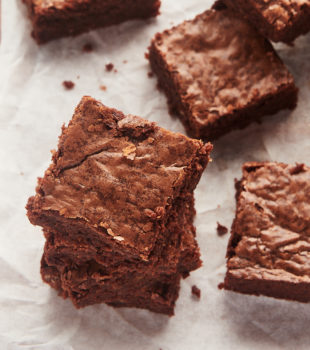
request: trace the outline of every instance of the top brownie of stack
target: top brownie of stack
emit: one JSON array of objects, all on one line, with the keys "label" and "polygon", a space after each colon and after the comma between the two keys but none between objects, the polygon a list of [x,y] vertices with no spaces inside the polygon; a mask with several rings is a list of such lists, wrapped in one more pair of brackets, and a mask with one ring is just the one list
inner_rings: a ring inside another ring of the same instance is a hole
[{"label": "top brownie of stack", "polygon": [[32,34],[36,41],[41,44],[51,40],[66,36],[75,35],[97,28],[121,23],[130,19],[144,19],[158,15],[160,4],[160,0],[136,0],[134,1],[122,0],[28,0],[22,0],[27,5],[29,14],[33,24],[33,30]]},{"label": "top brownie of stack", "polygon": [[310,30],[310,0],[228,0],[224,0],[226,4],[238,12],[260,31],[266,37],[276,42],[281,41],[287,43],[293,42],[296,37],[306,33]]},{"label": "top brownie of stack", "polygon": [[297,100],[297,91],[293,78],[276,53],[269,42],[250,25],[223,4],[218,2],[213,9],[207,11],[190,21],[186,21],[179,25],[156,35],[151,44],[149,51],[149,58],[151,66],[158,78],[160,86],[167,95],[170,111],[180,117],[189,134],[194,137],[206,139],[215,139],[235,128],[240,128],[267,114],[272,114],[284,108],[294,108]]},{"label": "top brownie of stack", "polygon": [[[111,287],[122,281],[122,285],[136,283],[135,294],[141,286],[141,276],[136,274],[139,269],[144,272],[145,279],[153,283],[160,282],[161,275],[170,283],[174,283],[177,292],[180,275],[186,276],[190,270],[200,265],[198,248],[194,238],[195,233],[192,224],[194,214],[193,199],[193,192],[208,161],[212,146],[163,129],[150,122],[131,115],[126,116],[117,110],[108,108],[89,97],[84,97],[67,128],[63,128],[58,150],[53,156],[53,162],[39,182],[36,195],[30,198],[27,206],[29,219],[33,224],[42,226],[47,240],[45,252],[42,262],[42,277],[53,285],[50,276],[46,277],[47,271],[53,276],[54,286],[63,294],[69,295],[77,306],[84,306],[101,300],[117,306],[124,305],[144,307],[134,303],[129,287],[126,293],[131,302],[98,296],[98,289],[94,290],[94,298],[90,301],[91,289],[81,302],[72,291],[73,280],[69,287],[63,283],[69,274],[79,264],[78,273],[82,273],[86,263],[98,264],[106,270],[111,282],[104,284]],[[159,311],[171,314],[177,293],[175,292],[167,310]],[[59,254],[61,253],[66,271],[59,262]],[[126,274],[120,271],[131,271]],[[168,270],[174,264],[174,269]],[[178,249],[184,252],[179,254]],[[191,256],[195,261],[191,262]]]}]

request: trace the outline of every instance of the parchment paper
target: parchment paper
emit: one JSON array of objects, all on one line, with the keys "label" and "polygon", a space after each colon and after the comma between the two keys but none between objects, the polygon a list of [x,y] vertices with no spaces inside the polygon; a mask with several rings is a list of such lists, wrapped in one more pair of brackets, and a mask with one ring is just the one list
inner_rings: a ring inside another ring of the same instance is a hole
[{"label": "parchment paper", "polygon": [[[135,21],[83,35],[73,39],[62,39],[39,48],[30,37],[31,26],[21,0],[2,0],[2,38],[0,60],[0,233],[0,349],[84,350],[103,349],[149,350],[218,349],[310,349],[310,305],[259,297],[245,296],[218,290],[217,286],[223,279],[225,271],[225,254],[228,236],[218,237],[216,233],[216,221],[230,227],[234,214],[234,178],[240,178],[242,162],[252,160],[274,160],[292,163],[297,161],[310,164],[310,35],[299,38],[293,47],[277,45],[278,52],[293,73],[300,90],[298,107],[294,112],[284,111],[275,116],[266,118],[262,125],[255,124],[242,131],[233,132],[214,144],[213,161],[208,167],[196,191],[197,224],[197,236],[201,249],[204,266],[183,281],[174,317],[170,318],[143,310],[129,309],[114,309],[105,305],[98,305],[79,310],[74,309],[70,301],[64,301],[47,285],[40,280],[39,267],[44,241],[40,228],[32,226],[27,220],[24,207],[28,197],[34,193],[37,176],[42,176],[50,161],[50,150],[56,147],[61,125],[68,122],[82,95],[91,95],[109,106],[150,119],[173,131],[184,131],[180,122],[168,115],[165,97],[156,88],[156,79],[146,76],[150,69],[144,54],[154,33],[190,18],[211,6],[212,0],[163,0],[160,18],[146,21]],[[202,291],[201,301],[191,298],[191,287],[195,283]],[[72,91],[65,91],[62,85],[63,80],[72,80],[76,85]],[[84,43],[93,43],[94,51],[90,53],[81,52]],[[114,63],[117,73],[105,71],[105,64]],[[106,85],[107,91],[100,90],[99,85]]]}]

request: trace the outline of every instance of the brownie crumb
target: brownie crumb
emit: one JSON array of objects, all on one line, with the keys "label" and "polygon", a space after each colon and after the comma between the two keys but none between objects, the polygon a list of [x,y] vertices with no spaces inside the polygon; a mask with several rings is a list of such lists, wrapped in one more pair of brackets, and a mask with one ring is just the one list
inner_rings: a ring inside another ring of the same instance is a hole
[{"label": "brownie crumb", "polygon": [[92,52],[94,49],[92,44],[90,43],[86,43],[83,47],[83,52],[88,53]]},{"label": "brownie crumb", "polygon": [[148,77],[151,78],[154,76],[153,72],[148,72]]},{"label": "brownie crumb", "polygon": [[296,166],[290,170],[290,174],[292,175],[296,175],[300,173],[305,171],[305,164],[301,163],[301,164],[296,163]]},{"label": "brownie crumb", "polygon": [[113,70],[114,66],[112,63],[107,64],[105,65],[106,71],[110,72],[111,71]]},{"label": "brownie crumb", "polygon": [[100,88],[102,91],[106,91],[107,89],[108,88],[104,85],[101,85]]},{"label": "brownie crumb", "polygon": [[114,73],[117,73],[118,72],[117,69],[114,69]]},{"label": "brownie crumb", "polygon": [[193,285],[192,288],[191,293],[192,291],[192,295],[199,299],[200,299],[201,295],[201,290],[195,285]]},{"label": "brownie crumb", "polygon": [[217,223],[217,233],[219,236],[223,236],[224,235],[228,232],[228,228],[222,225],[218,222]]},{"label": "brownie crumb", "polygon": [[224,290],[224,283],[223,282],[218,285],[218,289],[222,290],[223,288]]},{"label": "brownie crumb", "polygon": [[144,55],[146,59],[149,59],[149,53],[147,51]]},{"label": "brownie crumb", "polygon": [[125,64],[129,62],[127,60],[123,60],[123,64]]},{"label": "brownie crumb", "polygon": [[74,88],[75,84],[71,81],[63,81],[62,85],[63,85],[66,90],[70,90]]}]

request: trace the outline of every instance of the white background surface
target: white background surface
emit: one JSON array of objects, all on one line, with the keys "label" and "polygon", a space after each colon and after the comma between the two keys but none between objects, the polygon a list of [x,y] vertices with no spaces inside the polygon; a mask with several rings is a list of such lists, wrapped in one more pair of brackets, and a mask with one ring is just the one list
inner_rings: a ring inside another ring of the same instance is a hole
[{"label": "white background surface", "polygon": [[[293,47],[276,45],[279,53],[294,75],[300,91],[298,108],[293,112],[284,111],[274,117],[267,117],[262,125],[253,125],[245,130],[231,133],[215,143],[214,160],[208,167],[196,191],[197,215],[196,219],[198,240],[200,245],[204,266],[183,282],[175,311],[176,315],[171,318],[136,309],[114,309],[105,305],[92,306],[79,311],[74,309],[70,301],[64,301],[47,285],[42,283],[39,272],[39,264],[44,242],[40,228],[32,226],[27,220],[24,207],[28,197],[34,193],[37,176],[42,176],[50,161],[50,150],[56,147],[61,125],[68,122],[82,95],[91,95],[109,106],[156,121],[162,126],[174,131],[183,131],[181,123],[168,115],[165,97],[156,88],[156,79],[146,77],[150,69],[143,55],[154,33],[190,18],[208,8],[212,2],[204,0],[163,0],[161,15],[157,20],[136,21],[86,34],[73,39],[62,39],[39,48],[30,37],[31,26],[20,0],[2,0],[2,38],[0,60],[0,241],[0,349],[100,350],[113,349],[139,350],[228,349],[310,349],[310,305],[241,295],[218,290],[217,285],[222,282],[225,271],[225,253],[228,236],[218,237],[216,231],[216,221],[230,227],[234,213],[234,177],[240,178],[242,162],[250,160],[271,160],[310,163],[310,35],[298,39]],[[191,298],[191,287],[194,283],[202,290],[200,302]],[[65,91],[61,84],[63,80],[72,80],[77,84],[72,91]],[[96,47],[93,53],[82,53],[82,46],[89,41]],[[105,64],[113,62],[118,73],[105,72]],[[107,91],[100,90],[99,85],[106,85]]]}]

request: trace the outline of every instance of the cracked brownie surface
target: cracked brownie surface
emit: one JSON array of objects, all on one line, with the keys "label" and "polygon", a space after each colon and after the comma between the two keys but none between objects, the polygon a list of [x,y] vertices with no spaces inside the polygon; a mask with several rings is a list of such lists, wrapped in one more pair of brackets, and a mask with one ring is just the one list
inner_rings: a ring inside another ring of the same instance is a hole
[{"label": "cracked brownie surface", "polygon": [[147,258],[151,251],[158,236],[161,224],[165,222],[175,199],[185,193],[194,189],[208,160],[208,155],[211,148],[210,144],[204,145],[201,141],[190,139],[181,134],[172,133],[157,126],[153,123],[131,115],[124,116],[121,112],[106,107],[89,97],[84,97],[68,127],[63,129],[59,142],[59,150],[53,154],[53,162],[39,183],[36,196],[31,199],[31,217],[39,213],[48,215],[52,212],[65,218],[82,220],[97,230],[100,235],[104,234],[118,244],[126,247],[134,253]]},{"label": "cracked brownie surface", "polygon": [[156,35],[152,41],[149,51],[149,56],[151,67],[158,77],[159,85],[167,95],[170,111],[179,116],[190,135],[208,140],[215,139],[235,128],[241,128],[265,115],[272,114],[281,109],[295,107],[297,98],[297,90],[294,83],[294,79],[276,53],[270,43],[245,21],[223,5],[207,11],[193,19]]},{"label": "cracked brownie surface", "polygon": [[310,0],[224,0],[225,3],[237,11],[254,24],[260,32],[271,40],[276,41],[282,41],[290,44],[297,36],[307,33],[310,29]]},{"label": "cracked brownie surface", "polygon": [[[237,210],[232,229],[227,255],[227,273],[224,284],[224,288],[251,294],[263,294],[283,298],[304,301],[310,300],[310,231],[310,169],[303,164],[291,165],[280,163],[245,163],[243,167],[243,178],[237,185]],[[299,286],[309,289],[299,293]]]}]

